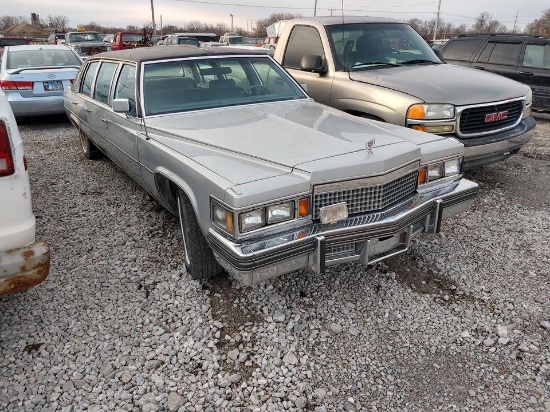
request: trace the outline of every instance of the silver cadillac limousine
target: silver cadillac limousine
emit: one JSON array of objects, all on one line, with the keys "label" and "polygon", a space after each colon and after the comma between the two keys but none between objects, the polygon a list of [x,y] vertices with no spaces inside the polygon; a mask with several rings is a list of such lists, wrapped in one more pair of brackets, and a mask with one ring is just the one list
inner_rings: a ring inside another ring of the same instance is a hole
[{"label": "silver cadillac limousine", "polygon": [[468,210],[477,192],[477,184],[462,178],[463,145],[453,139],[356,117],[314,102],[286,71],[267,54],[222,47],[205,49],[188,46],[132,49],[98,54],[86,59],[72,86],[64,91],[64,108],[77,130],[85,158],[93,159],[103,152],[180,220],[187,271],[196,279],[206,279],[225,270],[247,285],[303,268],[322,273],[328,265],[353,261],[370,264],[407,250],[413,237],[425,233],[438,233],[444,219]]}]

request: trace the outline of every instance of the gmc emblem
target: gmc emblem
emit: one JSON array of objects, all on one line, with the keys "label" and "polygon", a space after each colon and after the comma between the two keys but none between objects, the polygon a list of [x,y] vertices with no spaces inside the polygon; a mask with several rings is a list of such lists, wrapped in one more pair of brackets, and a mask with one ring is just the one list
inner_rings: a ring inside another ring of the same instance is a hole
[{"label": "gmc emblem", "polygon": [[504,120],[508,118],[508,110],[496,113],[491,113],[486,115],[485,118],[485,122],[488,123],[497,121]]}]

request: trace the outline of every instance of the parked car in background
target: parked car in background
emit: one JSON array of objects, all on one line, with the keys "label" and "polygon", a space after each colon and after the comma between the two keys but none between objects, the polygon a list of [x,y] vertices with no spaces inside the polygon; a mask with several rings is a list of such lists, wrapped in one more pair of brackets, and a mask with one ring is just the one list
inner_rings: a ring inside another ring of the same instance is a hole
[{"label": "parked car in background", "polygon": [[135,32],[119,32],[115,33],[112,45],[112,50],[121,50],[142,47],[149,47],[153,45],[148,40],[144,38],[144,33],[137,31]]},{"label": "parked car in background", "polygon": [[103,41],[104,43],[108,43],[112,44],[114,40],[114,34],[106,34],[104,38],[103,36]]},{"label": "parked car in background", "polygon": [[0,241],[0,295],[29,288],[43,281],[49,275],[50,261],[50,251],[47,242],[36,242],[35,235],[35,217],[32,210],[31,193],[29,178],[22,140],[11,108],[4,93],[0,89]]},{"label": "parked car in background", "polygon": [[26,38],[16,37],[1,37],[0,40],[0,50],[7,46],[24,45],[32,44],[30,40]]},{"label": "parked car in background", "polygon": [[445,62],[491,72],[525,83],[531,87],[533,95],[532,110],[550,113],[550,38],[548,37],[513,34],[480,34],[476,35],[461,35],[448,41],[441,49]]},{"label": "parked car in background", "polygon": [[199,42],[195,37],[176,35],[178,36],[172,36],[165,39],[164,45],[190,45],[200,47],[200,43]]},{"label": "parked car in background", "polygon": [[99,33],[91,31],[78,31],[74,32],[70,32],[66,33],[66,39],[65,44],[70,47],[84,60],[90,56],[103,52],[112,50],[112,46],[108,43],[103,41],[103,39]]},{"label": "parked car in background", "polygon": [[443,63],[422,37],[409,24],[393,19],[349,16],[344,19],[340,17],[320,17],[286,20],[278,41],[274,56],[300,84],[305,84],[310,95],[317,101],[361,117],[366,117],[456,139],[465,145],[464,168],[469,169],[502,160],[519,151],[533,137],[536,122],[530,115],[533,93],[526,85],[492,74]]},{"label": "parked car in background", "polygon": [[323,274],[327,265],[352,261],[369,264],[408,250],[411,238],[425,232],[439,233],[442,220],[469,209],[478,189],[476,184],[462,178],[461,167],[464,146],[453,139],[351,116],[312,101],[298,84],[269,56],[230,47],[199,48],[193,47],[162,47],[104,53],[90,58],[83,65],[72,87],[65,90],[65,108],[70,119],[77,129],[85,157],[91,159],[103,152],[180,220],[184,242],[186,268],[194,279],[206,279],[227,269],[244,283],[252,284],[302,267]]},{"label": "parked car in background", "polygon": [[82,62],[79,56],[70,48],[64,45],[26,45],[24,46],[7,46],[0,59],[0,87],[5,93],[15,115],[22,117],[64,113],[63,98],[63,88],[71,85]]},{"label": "parked car in background", "polygon": [[64,44],[65,42],[65,32],[55,32],[50,34],[47,40],[47,43],[52,44]]}]

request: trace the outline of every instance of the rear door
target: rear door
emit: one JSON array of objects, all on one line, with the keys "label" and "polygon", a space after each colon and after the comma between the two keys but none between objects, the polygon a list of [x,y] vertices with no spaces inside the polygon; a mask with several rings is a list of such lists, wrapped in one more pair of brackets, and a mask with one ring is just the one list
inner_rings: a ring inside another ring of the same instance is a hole
[{"label": "rear door", "polygon": [[445,61],[450,64],[461,65],[461,66],[470,67],[474,56],[481,46],[485,39],[482,38],[458,38],[450,41],[442,47],[442,51]]},{"label": "rear door", "polygon": [[533,109],[550,111],[550,39],[532,39],[526,41],[524,50],[517,68],[517,80],[530,86],[533,92]]},{"label": "rear door", "polygon": [[522,40],[494,39],[496,40],[490,39],[485,45],[475,61],[471,66],[476,69],[485,70],[517,80],[516,67],[518,63],[522,49]]}]

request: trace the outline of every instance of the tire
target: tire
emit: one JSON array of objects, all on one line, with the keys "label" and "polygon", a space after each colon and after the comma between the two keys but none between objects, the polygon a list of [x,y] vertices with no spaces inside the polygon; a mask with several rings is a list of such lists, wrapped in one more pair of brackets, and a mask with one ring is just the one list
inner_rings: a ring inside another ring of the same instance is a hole
[{"label": "tire", "polygon": [[223,269],[217,262],[211,249],[208,245],[199,225],[194,211],[190,201],[186,194],[177,188],[177,198],[180,226],[182,233],[185,257],[184,258],[186,269],[193,279],[198,280],[206,280],[222,273]]},{"label": "tire", "polygon": [[95,145],[82,130],[79,130],[79,133],[82,150],[86,159],[91,160],[97,159],[100,154],[99,149]]}]

